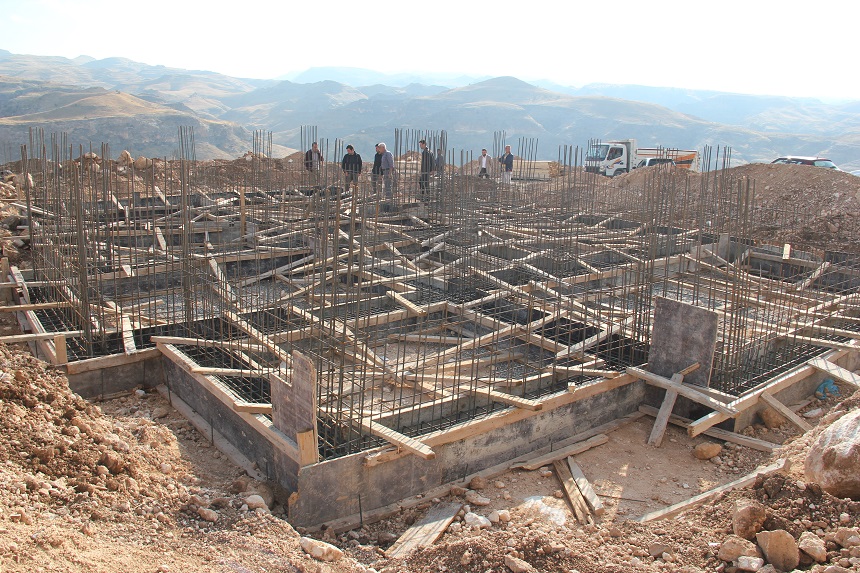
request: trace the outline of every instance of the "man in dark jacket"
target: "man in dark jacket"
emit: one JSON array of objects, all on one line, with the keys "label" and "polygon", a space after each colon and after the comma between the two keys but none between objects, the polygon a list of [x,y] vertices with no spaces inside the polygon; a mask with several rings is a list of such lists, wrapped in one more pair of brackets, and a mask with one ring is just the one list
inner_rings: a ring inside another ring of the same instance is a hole
[{"label": "man in dark jacket", "polygon": [[419,146],[421,150],[421,161],[419,177],[419,190],[422,195],[428,190],[430,175],[435,169],[435,162],[433,154],[427,147],[426,141],[422,139],[419,142]]},{"label": "man in dark jacket", "polygon": [[305,153],[304,164],[306,169],[310,174],[312,183],[318,184],[320,180],[321,169],[323,164],[323,159],[320,151],[317,142],[313,142],[311,148]]},{"label": "man in dark jacket", "polygon": [[346,147],[347,152],[342,159],[342,168],[345,178],[345,191],[349,192],[351,184],[354,186],[354,190],[358,191],[358,177],[362,170],[362,160],[360,155],[355,152],[354,148],[351,144]]},{"label": "man in dark jacket", "polygon": [[383,155],[379,143],[375,147],[376,151],[371,172],[371,183],[373,192],[378,194],[380,185],[382,181],[383,172],[382,171],[382,159]]}]

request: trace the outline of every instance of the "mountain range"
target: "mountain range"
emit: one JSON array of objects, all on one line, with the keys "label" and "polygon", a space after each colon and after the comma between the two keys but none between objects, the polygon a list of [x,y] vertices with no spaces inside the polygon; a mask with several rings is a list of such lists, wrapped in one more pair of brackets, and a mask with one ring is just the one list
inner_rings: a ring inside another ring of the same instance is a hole
[{"label": "mountain range", "polygon": [[828,157],[846,170],[860,169],[860,101],[826,103],[816,99],[749,95],[721,92],[626,85],[592,84],[578,88],[543,82],[528,83],[512,77],[455,77],[382,74],[357,68],[314,68],[288,79],[267,80],[232,77],[212,72],[152,66],[122,58],[92,59],[19,55],[0,49],[0,162],[20,159],[20,145],[30,142],[30,128],[66,135],[66,141],[87,150],[107,142],[114,157],[126,148],[133,156],[174,157],[178,146],[178,128],[192,126],[197,159],[236,158],[252,148],[253,132],[271,133],[273,156],[284,156],[301,147],[301,126],[314,126],[319,140],[351,143],[368,158],[376,141],[392,141],[396,129],[446,131],[449,150],[478,153],[483,146],[491,150],[496,134],[502,131],[517,152],[517,142],[529,141],[531,155],[538,159],[557,159],[561,146],[584,148],[590,140],[637,139],[640,145],[690,149],[731,148],[732,165],[770,161],[781,155],[818,155]]}]

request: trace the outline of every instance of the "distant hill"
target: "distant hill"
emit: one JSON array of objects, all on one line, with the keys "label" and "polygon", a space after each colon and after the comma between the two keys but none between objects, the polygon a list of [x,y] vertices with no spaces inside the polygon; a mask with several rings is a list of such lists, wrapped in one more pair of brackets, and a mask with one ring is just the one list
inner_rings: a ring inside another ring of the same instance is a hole
[{"label": "distant hill", "polygon": [[860,101],[836,105],[810,99],[623,85],[594,84],[577,88],[542,82],[537,85],[514,78],[418,77],[413,74],[387,74],[356,68],[313,68],[282,81],[230,77],[212,72],[151,66],[123,58],[94,59],[84,56],[75,59],[18,55],[0,49],[0,139],[11,149],[28,140],[29,127],[67,133],[69,141],[84,144],[108,142],[117,154],[125,147],[135,155],[166,156],[176,149],[178,126],[194,125],[197,158],[236,157],[250,149],[253,130],[271,132],[276,154],[300,148],[300,126],[316,126],[321,140],[350,142],[367,157],[376,141],[392,141],[395,130],[402,128],[447,132],[449,149],[477,153],[481,147],[492,147],[495,134],[502,131],[515,150],[524,141],[537,159],[556,159],[560,145],[582,148],[595,139],[636,138],[642,145],[686,148],[731,147],[733,163],[764,162],[785,154],[825,155],[847,170],[860,169]]}]

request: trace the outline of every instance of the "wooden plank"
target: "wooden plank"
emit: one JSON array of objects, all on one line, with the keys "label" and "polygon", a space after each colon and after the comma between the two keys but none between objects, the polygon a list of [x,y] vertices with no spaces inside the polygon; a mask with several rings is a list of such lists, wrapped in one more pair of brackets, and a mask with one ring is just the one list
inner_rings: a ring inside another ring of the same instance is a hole
[{"label": "wooden plank", "polygon": [[[702,434],[727,442],[735,443],[753,449],[770,453],[777,449],[781,445],[756,438],[749,437],[726,430],[711,427],[705,430]],[[669,422],[683,428],[688,428],[692,421],[686,418],[672,414],[669,419]],[[656,408],[646,405],[639,405],[639,412],[655,417],[657,416],[658,412]]]},{"label": "wooden plank", "polygon": [[[647,444],[660,447],[671,415],[678,396],[678,394],[675,390],[667,389],[662,403],[648,439]],[[679,381],[684,377],[677,374],[671,379]]]},{"label": "wooden plank", "polygon": [[769,393],[767,392],[762,392],[759,396],[760,400],[778,412],[781,416],[804,432],[811,430],[812,426],[805,421],[799,416]]},{"label": "wooden plank", "polygon": [[16,305],[0,306],[0,312],[20,312],[42,310],[60,308],[66,308],[70,306],[69,302],[61,301],[53,301],[55,302],[36,303]]},{"label": "wooden plank", "polygon": [[435,452],[429,446],[418,440],[407,436],[374,421],[369,419],[363,419],[360,425],[373,434],[426,460],[434,459],[436,456]]},{"label": "wooden plank", "polygon": [[564,492],[573,510],[574,515],[579,523],[585,525],[593,522],[589,509],[572,475],[569,467],[565,460],[555,460],[553,463],[557,476],[563,487]]},{"label": "wooden plank", "polygon": [[607,443],[610,439],[604,434],[600,434],[581,442],[576,443],[572,445],[526,461],[513,464],[510,469],[516,469],[535,470],[557,460],[580,453],[597,446]]},{"label": "wooden plank", "polygon": [[816,357],[806,362],[811,366],[826,373],[835,379],[844,382],[857,388],[860,388],[860,376],[821,357]]},{"label": "wooden plank", "polygon": [[272,405],[263,403],[253,403],[241,401],[236,401],[233,405],[233,411],[269,415],[272,413]]},{"label": "wooden plank", "polygon": [[4,336],[0,336],[0,343],[8,343],[6,344],[44,340],[55,340],[57,336],[61,336],[65,338],[73,337],[78,337],[83,335],[83,331],[66,331],[64,332],[51,332],[35,333],[12,335]]},{"label": "wooden plank", "polygon": [[788,470],[790,463],[784,459],[780,459],[772,465],[759,467],[751,473],[739,479],[667,507],[663,509],[648,513],[640,517],[636,520],[641,523],[672,517],[688,509],[705,502],[731,490],[741,488],[754,483],[759,476],[768,475],[783,470]]},{"label": "wooden plank", "polygon": [[584,474],[581,468],[572,457],[568,457],[567,462],[573,478],[585,501],[595,516],[601,516],[606,512],[602,502],[592,488],[590,483]]},{"label": "wooden plank", "polygon": [[627,367],[626,372],[631,375],[642,379],[651,384],[668,390],[670,389],[674,390],[679,394],[693,401],[706,406],[731,417],[738,414],[737,410],[712,398],[690,386],[681,384],[677,384],[671,380],[639,368],[633,367]]},{"label": "wooden plank", "polygon": [[430,546],[441,536],[456,517],[462,507],[462,503],[452,502],[438,504],[431,508],[425,516],[405,531],[385,553],[386,557],[390,559],[401,559],[405,558],[418,549]]},{"label": "wooden plank", "polygon": [[299,465],[302,467],[319,462],[319,452],[317,442],[317,435],[315,430],[310,430],[297,433],[297,440],[299,452]]},{"label": "wooden plank", "polygon": [[[765,390],[774,394],[813,374],[817,370],[807,364],[775,377],[765,382],[759,386],[745,393],[729,404],[733,408],[742,411],[758,403],[758,395]],[[688,433],[692,438],[705,430],[732,417],[721,412],[713,412],[691,423],[688,428]],[[829,358],[837,359],[846,354],[848,350],[838,350],[828,354]],[[856,351],[860,346],[855,345],[851,349]]]},{"label": "wooden plank", "polygon": [[64,364],[68,362],[67,353],[66,337],[62,334],[58,334],[53,337],[55,349],[55,364]]},{"label": "wooden plank", "polygon": [[142,350],[138,350],[133,353],[127,354],[116,354],[77,361],[68,362],[65,366],[67,374],[72,375],[118,366],[132,364],[152,358],[158,358],[163,353],[157,348],[150,348]]}]

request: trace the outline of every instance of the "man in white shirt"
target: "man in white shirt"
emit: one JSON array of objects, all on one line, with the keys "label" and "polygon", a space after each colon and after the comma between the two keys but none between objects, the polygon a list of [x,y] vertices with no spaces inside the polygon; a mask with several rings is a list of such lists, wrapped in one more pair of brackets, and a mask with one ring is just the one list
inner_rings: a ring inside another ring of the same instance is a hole
[{"label": "man in white shirt", "polygon": [[482,149],[481,154],[478,159],[479,165],[480,170],[478,176],[480,178],[490,178],[488,171],[490,164],[490,157],[488,156],[487,149]]}]

